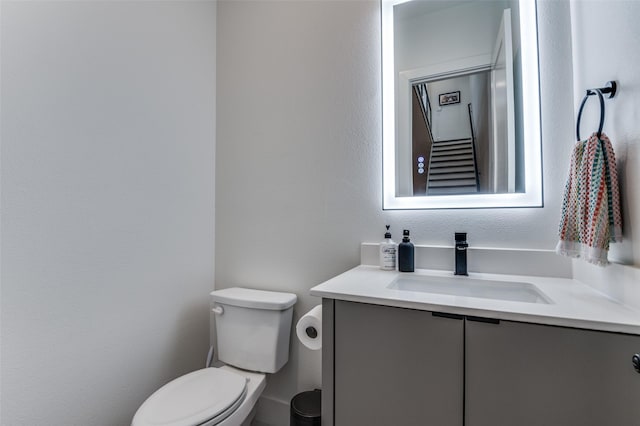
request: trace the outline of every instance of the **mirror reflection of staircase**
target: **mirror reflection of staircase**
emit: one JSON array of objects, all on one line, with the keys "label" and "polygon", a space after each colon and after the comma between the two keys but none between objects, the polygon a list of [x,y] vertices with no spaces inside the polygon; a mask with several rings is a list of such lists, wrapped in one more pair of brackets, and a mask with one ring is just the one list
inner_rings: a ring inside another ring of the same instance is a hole
[{"label": "mirror reflection of staircase", "polygon": [[474,155],[473,138],[469,139],[442,141],[432,141],[431,152],[427,180],[427,195],[462,194],[474,193],[478,192],[478,183]]},{"label": "mirror reflection of staircase", "polygon": [[[471,104],[468,105],[471,137],[465,139],[445,140],[434,140],[432,130],[432,112],[427,89],[427,83],[414,84],[414,102],[420,105],[422,120],[418,120],[423,124],[421,132],[423,138],[415,138],[413,150],[415,159],[414,179],[414,195],[434,195],[467,194],[479,192],[479,182],[475,149],[475,137],[472,116]],[[427,152],[427,162],[424,158]],[[428,165],[425,170],[426,161]]]}]

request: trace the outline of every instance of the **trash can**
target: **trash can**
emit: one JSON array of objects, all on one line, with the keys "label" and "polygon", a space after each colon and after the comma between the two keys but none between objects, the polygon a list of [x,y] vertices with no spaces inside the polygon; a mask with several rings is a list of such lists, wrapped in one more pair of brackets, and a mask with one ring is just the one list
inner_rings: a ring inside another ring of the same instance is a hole
[{"label": "trash can", "polygon": [[302,392],[294,396],[291,401],[290,416],[290,426],[321,426],[321,390],[317,389],[315,390]]}]

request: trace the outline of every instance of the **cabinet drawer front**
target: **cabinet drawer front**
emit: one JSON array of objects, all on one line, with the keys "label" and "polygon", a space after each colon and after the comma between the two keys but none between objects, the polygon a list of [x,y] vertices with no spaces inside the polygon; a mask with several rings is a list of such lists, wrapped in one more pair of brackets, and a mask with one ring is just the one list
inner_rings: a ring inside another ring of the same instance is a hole
[{"label": "cabinet drawer front", "polygon": [[335,301],[335,358],[335,411],[335,426],[422,426],[427,425],[450,426],[462,426],[463,416],[463,344],[464,320],[433,316],[428,312],[341,301]]},{"label": "cabinet drawer front", "polygon": [[640,375],[634,371],[631,357],[640,350],[640,337],[636,336],[503,321],[499,324],[488,324],[468,321],[466,327],[466,426],[607,426],[627,426],[640,424]]}]

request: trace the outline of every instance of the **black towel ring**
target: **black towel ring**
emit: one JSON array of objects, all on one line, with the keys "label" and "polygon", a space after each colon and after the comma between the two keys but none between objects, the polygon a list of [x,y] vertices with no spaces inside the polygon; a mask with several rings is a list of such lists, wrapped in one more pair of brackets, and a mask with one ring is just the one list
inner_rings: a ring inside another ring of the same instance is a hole
[{"label": "black towel ring", "polygon": [[600,121],[598,129],[597,136],[600,137],[602,132],[604,121],[605,116],[605,112],[604,99],[602,93],[599,89],[594,89],[592,90],[587,90],[587,93],[583,99],[580,106],[578,116],[576,130],[577,141],[581,141],[580,134],[580,125],[582,112],[587,100],[588,100],[589,96],[596,94],[598,95],[600,103]]},{"label": "black towel ring", "polygon": [[617,89],[617,85],[615,81],[609,81],[604,88],[587,89],[586,94],[581,103],[578,114],[576,130],[577,141],[580,141],[580,129],[581,117],[584,107],[589,96],[596,95],[598,96],[600,104],[600,120],[597,135],[599,137],[601,136],[604,123],[605,115],[604,94],[609,94],[608,98],[612,98],[615,96]]}]

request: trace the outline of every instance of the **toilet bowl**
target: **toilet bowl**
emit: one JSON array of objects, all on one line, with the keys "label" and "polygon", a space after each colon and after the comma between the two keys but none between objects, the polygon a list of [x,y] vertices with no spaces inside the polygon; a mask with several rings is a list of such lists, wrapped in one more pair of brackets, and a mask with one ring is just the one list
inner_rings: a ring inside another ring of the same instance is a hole
[{"label": "toilet bowl", "polygon": [[237,288],[230,288],[210,293],[215,304],[212,311],[216,316],[216,325],[219,361],[226,364],[219,368],[209,367],[192,372],[177,378],[158,389],[139,407],[132,421],[132,426],[248,426],[255,415],[255,405],[266,385],[266,373],[278,372],[288,362],[288,356],[293,306],[297,299],[296,294]]},{"label": "toilet bowl", "polygon": [[266,385],[265,374],[246,371],[229,366],[224,366],[219,368],[206,368],[189,373],[166,384],[149,397],[140,407],[133,418],[132,426],[238,426],[250,423],[255,405]]}]

